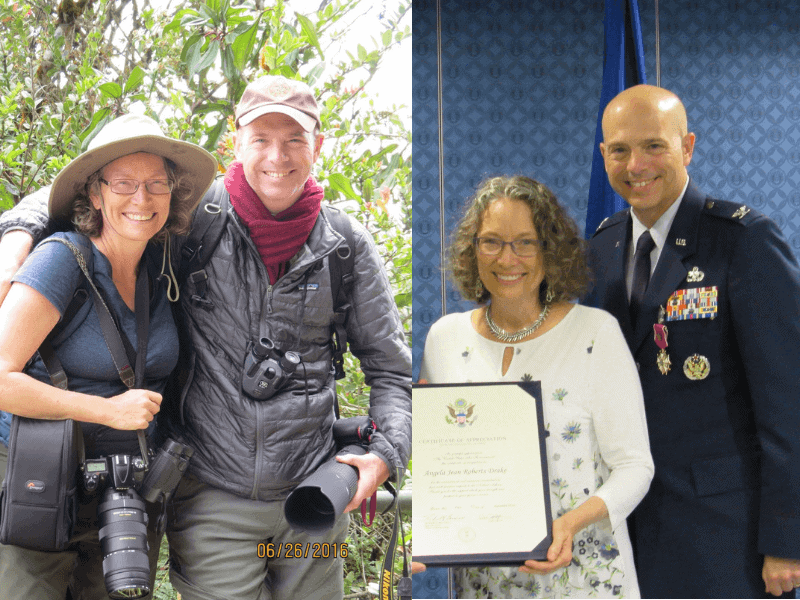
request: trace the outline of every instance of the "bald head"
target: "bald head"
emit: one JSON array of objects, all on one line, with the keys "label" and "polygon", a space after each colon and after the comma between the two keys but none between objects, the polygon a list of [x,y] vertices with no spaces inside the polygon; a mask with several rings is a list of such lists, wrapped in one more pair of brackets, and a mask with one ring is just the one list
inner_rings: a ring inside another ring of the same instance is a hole
[{"label": "bald head", "polygon": [[650,228],[680,196],[688,178],[687,167],[691,161],[695,136],[687,131],[687,119],[684,106],[676,95],[662,88],[645,84],[626,89],[609,102],[603,114],[602,125],[604,141],[600,145],[610,186],[631,205],[634,213],[646,227]]},{"label": "bald head", "polygon": [[644,115],[650,111],[673,126],[676,134],[682,137],[686,135],[688,131],[687,117],[685,108],[678,96],[666,89],[645,84],[641,84],[624,90],[612,99],[606,107],[603,114],[602,124],[604,139],[607,135],[606,128],[607,121],[624,114],[629,113]]}]

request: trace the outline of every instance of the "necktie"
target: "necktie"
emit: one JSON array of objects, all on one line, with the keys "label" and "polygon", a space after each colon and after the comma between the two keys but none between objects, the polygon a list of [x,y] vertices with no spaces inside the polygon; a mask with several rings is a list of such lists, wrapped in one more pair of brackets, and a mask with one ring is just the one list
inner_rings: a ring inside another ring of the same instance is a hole
[{"label": "necktie", "polygon": [[637,241],[634,259],[633,279],[630,302],[630,312],[632,324],[635,330],[639,310],[649,282],[651,266],[650,254],[655,245],[649,230],[643,233]]}]

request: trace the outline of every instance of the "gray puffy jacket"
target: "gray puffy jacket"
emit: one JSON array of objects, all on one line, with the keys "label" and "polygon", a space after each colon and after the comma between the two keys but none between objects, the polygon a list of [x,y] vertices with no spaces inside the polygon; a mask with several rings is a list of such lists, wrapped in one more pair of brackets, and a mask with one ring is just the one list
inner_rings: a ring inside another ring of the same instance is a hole
[{"label": "gray puffy jacket", "polygon": [[[191,341],[190,374],[181,399],[182,423],[169,423],[195,451],[188,471],[195,477],[215,487],[258,500],[280,500],[335,453],[332,433],[335,382],[331,370],[330,326],[333,312],[327,257],[345,240],[329,224],[322,211],[303,249],[292,260],[288,272],[271,287],[262,260],[239,217],[231,207],[218,247],[204,268],[208,276],[206,297],[213,304],[209,308],[193,302],[194,284],[187,280],[180,293],[186,331]],[[410,354],[385,270],[369,233],[351,217],[355,242],[354,282],[347,331],[351,352],[359,358],[366,382],[371,387],[369,412],[379,428],[369,447],[386,462],[392,475],[408,463],[411,443],[411,375]],[[240,392],[244,359],[253,342],[262,337],[271,337],[278,349],[298,351],[303,360],[289,383],[269,400],[258,402]],[[41,214],[30,213],[30,208],[17,209],[0,217],[0,231],[20,227],[37,234],[37,223],[42,224]],[[179,257],[182,239],[173,245],[173,257]],[[224,185],[219,179],[212,185]]]}]

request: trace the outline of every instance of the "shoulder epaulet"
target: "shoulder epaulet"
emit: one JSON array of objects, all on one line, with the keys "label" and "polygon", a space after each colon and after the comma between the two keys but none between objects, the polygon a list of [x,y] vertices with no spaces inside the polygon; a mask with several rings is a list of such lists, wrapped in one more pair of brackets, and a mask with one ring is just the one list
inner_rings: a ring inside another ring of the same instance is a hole
[{"label": "shoulder epaulet", "polygon": [[629,209],[624,209],[604,219],[599,225],[593,235],[597,235],[601,231],[610,227],[626,221],[629,213]]},{"label": "shoulder epaulet", "polygon": [[760,215],[761,213],[745,205],[739,203],[707,197],[703,206],[703,212],[712,216],[721,218],[739,223],[744,225],[749,223]]}]

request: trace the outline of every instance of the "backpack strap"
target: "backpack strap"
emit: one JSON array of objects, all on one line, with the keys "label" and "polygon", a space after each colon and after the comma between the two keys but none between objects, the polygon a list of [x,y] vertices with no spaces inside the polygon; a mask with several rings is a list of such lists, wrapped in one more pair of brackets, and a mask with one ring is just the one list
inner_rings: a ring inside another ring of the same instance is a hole
[{"label": "backpack strap", "polygon": [[195,284],[197,292],[190,300],[195,303],[206,308],[212,308],[214,303],[206,298],[208,276],[204,269],[220,240],[225,228],[230,204],[230,197],[226,190],[222,179],[217,179],[206,193],[196,210],[190,233],[182,248],[178,276],[179,288],[189,279]]},{"label": "backpack strap", "polygon": [[[53,349],[53,343],[66,328],[89,298],[88,284],[84,279],[75,291],[71,300],[67,306],[59,321],[46,337],[39,349],[39,354],[50,377],[53,385],[62,389],[67,389],[67,378],[62,366]],[[83,243],[87,239],[82,237],[77,240],[76,246],[79,250],[89,271],[93,272],[93,251]],[[33,358],[29,360],[28,365],[32,362]],[[47,239],[40,243],[47,243]]]},{"label": "backpack strap", "polygon": [[343,363],[343,356],[347,349],[346,322],[351,305],[350,300],[354,281],[355,243],[351,224],[348,215],[342,211],[329,205],[324,205],[323,209],[333,229],[344,237],[346,243],[339,246],[329,257],[329,267],[334,310],[331,331],[333,350],[333,362],[336,380],[342,379],[345,375]]}]

